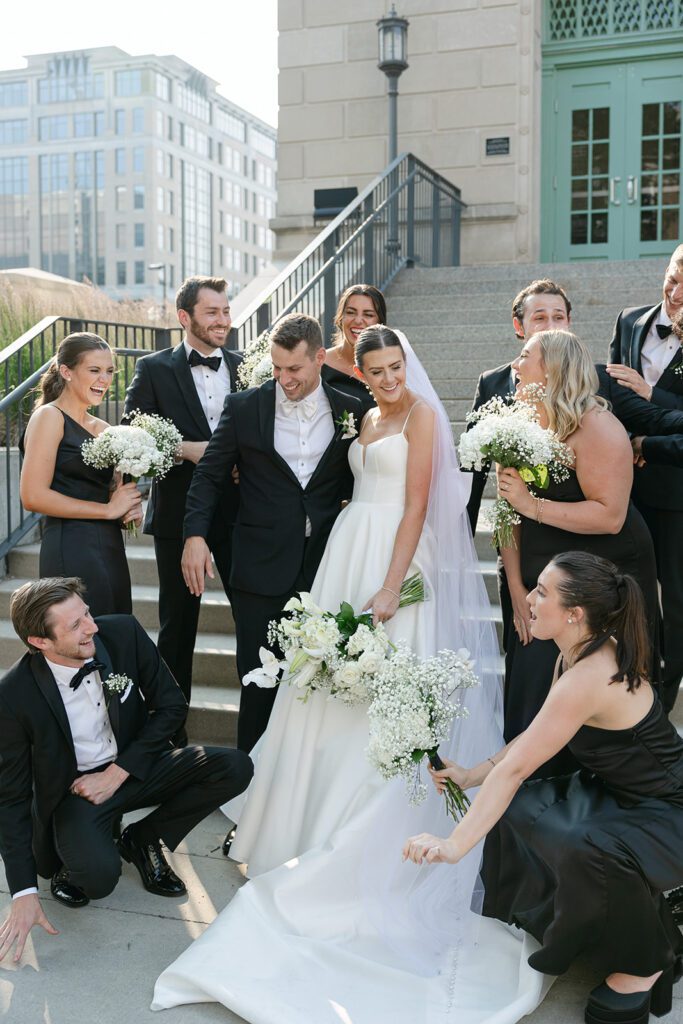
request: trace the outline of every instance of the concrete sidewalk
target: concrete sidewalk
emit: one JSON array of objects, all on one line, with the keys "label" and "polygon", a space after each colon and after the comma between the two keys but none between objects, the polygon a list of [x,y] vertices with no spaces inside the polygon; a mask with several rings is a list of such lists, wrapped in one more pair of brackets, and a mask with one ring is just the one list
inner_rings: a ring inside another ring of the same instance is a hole
[{"label": "concrete sidewalk", "polygon": [[[124,863],[122,879],[113,894],[80,910],[69,910],[52,900],[47,883],[41,881],[41,899],[49,920],[62,933],[54,938],[36,928],[29,939],[21,965],[0,964],[0,1017],[10,1024],[242,1024],[242,1019],[218,1004],[185,1005],[159,1014],[148,1010],[156,977],[213,919],[244,881],[237,866],[223,857],[219,849],[226,832],[226,820],[218,811],[194,830],[170,860],[188,887],[188,897],[178,900],[159,898],[143,890],[136,870]],[[526,1020],[531,1024],[581,1024],[587,991],[598,981],[586,964],[580,964],[555,983],[544,1003]],[[672,1014],[666,1020],[672,1024],[683,1024],[683,983],[680,983]],[[4,920],[9,898],[3,874],[0,878],[0,914]]]}]

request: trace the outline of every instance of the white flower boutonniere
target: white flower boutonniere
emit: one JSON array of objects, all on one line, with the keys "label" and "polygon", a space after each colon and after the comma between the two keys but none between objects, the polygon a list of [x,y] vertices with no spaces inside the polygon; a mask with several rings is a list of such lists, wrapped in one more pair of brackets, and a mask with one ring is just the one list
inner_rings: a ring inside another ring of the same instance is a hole
[{"label": "white flower boutonniere", "polygon": [[353,438],[358,434],[354,414],[350,412],[346,409],[341,416],[335,421],[337,426],[340,427],[342,431],[341,438],[345,440]]},{"label": "white flower boutonniere", "polygon": [[[108,701],[115,695],[127,694],[133,686],[133,682],[130,678],[123,674],[113,674],[103,681],[103,686]],[[122,701],[126,698],[123,696]]]}]

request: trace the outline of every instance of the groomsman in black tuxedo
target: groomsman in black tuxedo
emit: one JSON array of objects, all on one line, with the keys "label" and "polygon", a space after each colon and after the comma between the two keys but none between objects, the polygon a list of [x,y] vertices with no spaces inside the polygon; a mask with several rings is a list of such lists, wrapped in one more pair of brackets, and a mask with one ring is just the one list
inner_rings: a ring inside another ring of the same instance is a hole
[{"label": "groomsman in black tuxedo", "polygon": [[[683,374],[680,342],[672,332],[672,320],[683,308],[683,244],[673,252],[665,274],[662,301],[654,305],[624,309],[618,316],[609,352],[608,372],[618,383],[651,403],[652,408],[683,409]],[[653,536],[661,591],[663,627],[662,645],[664,664],[661,697],[667,711],[673,707],[683,675],[683,468],[657,465],[649,461],[634,475],[633,499],[646,521]]]},{"label": "groomsman in black tuxedo", "polygon": [[[183,896],[186,887],[169,866],[160,847],[160,838],[172,851],[205,816],[246,788],[252,775],[252,761],[241,751],[207,747],[172,748],[171,737],[187,713],[185,700],[152,641],[133,616],[112,615],[93,620],[82,598],[83,583],[75,578],[47,578],[21,586],[12,596],[10,609],[13,626],[29,650],[0,680],[0,849],[12,898],[12,910],[0,929],[0,961],[16,942],[15,960],[20,958],[29,930],[36,924],[55,934],[38,901],[37,875],[52,877],[51,890],[55,899],[74,909],[108,895],[118,883],[122,858],[136,866],[146,890],[164,896]],[[112,828],[124,812],[157,805],[145,818],[127,827],[115,845]]]},{"label": "groomsman in black tuxedo", "polygon": [[[179,685],[189,705],[191,697],[192,661],[201,602],[185,585],[180,567],[183,545],[183,523],[186,497],[196,468],[219,421],[226,396],[237,389],[236,374],[243,355],[226,348],[231,322],[226,280],[219,278],[194,276],[184,280],[175,298],[178,318],[186,333],[183,342],[174,349],[165,349],[140,358],[126,397],[125,414],[138,409],[146,413],[156,413],[173,421],[183,438],[175,467],[161,480],[153,480],[143,531],[153,535],[159,576],[159,650]],[[206,538],[228,597],[231,554],[231,531],[238,503],[238,488],[227,474]],[[183,723],[175,740],[181,745],[188,741]]]},{"label": "groomsman in black tuxedo", "polygon": [[[322,381],[320,373],[325,357],[320,326],[313,317],[290,313],[278,322],[270,334],[274,381],[228,397],[220,422],[197,469],[187,497],[184,533],[183,574],[191,592],[200,595],[210,560],[207,542],[214,512],[234,464],[239,470],[239,507],[233,534],[233,555],[230,582],[236,621],[238,670],[241,678],[260,664],[259,647],[266,646],[268,621],[278,618],[286,601],[297,591],[310,589],[335,518],[344,500],[351,497],[353,481],[348,462],[348,447],[367,407],[357,398],[344,394]],[[238,725],[238,747],[249,752],[265,729],[277,691],[248,685],[242,691]],[[351,431],[343,422],[352,418]]]}]

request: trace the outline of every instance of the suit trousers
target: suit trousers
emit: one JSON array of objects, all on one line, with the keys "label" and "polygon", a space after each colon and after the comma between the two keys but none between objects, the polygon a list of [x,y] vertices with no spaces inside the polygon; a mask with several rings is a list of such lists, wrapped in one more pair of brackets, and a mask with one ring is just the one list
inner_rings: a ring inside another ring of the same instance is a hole
[{"label": "suit trousers", "polygon": [[676,700],[683,673],[683,511],[655,508],[634,499],[634,503],[642,515],[653,538],[657,568],[657,574],[660,585],[662,610],[661,625],[661,648],[663,659],[663,669],[660,695],[665,711],[670,712]]},{"label": "suit trousers", "polygon": [[242,751],[213,747],[190,746],[161,752],[146,780],[129,777],[107,801],[98,806],[69,792],[57,807],[52,818],[56,850],[73,883],[93,899],[103,898],[115,889],[121,872],[120,856],[112,838],[113,823],[121,814],[155,804],[160,805],[135,826],[141,843],[161,839],[172,851],[196,825],[223,803],[238,795],[247,788],[253,773],[252,762]]},{"label": "suit trousers", "polygon": [[[191,697],[192,671],[192,661],[197,632],[201,598],[191,593],[184,581],[181,569],[181,561],[184,544],[183,538],[164,538],[155,537],[154,542],[159,578],[159,612],[160,628],[158,640],[158,650],[173,675],[189,705]],[[227,595],[230,596],[228,584],[231,562],[232,529],[226,528],[225,537],[211,548],[215,564]]]},{"label": "suit trousers", "polygon": [[[260,666],[259,648],[267,646],[267,634],[269,621],[280,618],[284,606],[295,593],[309,589],[301,574],[293,586],[283,594],[275,596],[267,596],[236,589],[232,591],[235,616],[237,647],[237,666],[241,681],[248,672]],[[277,692],[277,687],[268,689],[261,688],[252,683],[242,687],[238,723],[237,748],[248,753],[266,729]]]}]

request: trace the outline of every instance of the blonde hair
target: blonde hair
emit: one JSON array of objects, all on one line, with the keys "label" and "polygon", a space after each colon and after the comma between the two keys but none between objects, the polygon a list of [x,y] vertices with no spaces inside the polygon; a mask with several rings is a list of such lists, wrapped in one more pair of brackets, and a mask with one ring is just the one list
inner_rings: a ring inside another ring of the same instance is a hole
[{"label": "blonde hair", "polygon": [[556,432],[561,440],[565,440],[579,428],[585,414],[593,408],[609,408],[608,403],[598,394],[599,382],[597,372],[589,352],[584,343],[573,333],[560,330],[538,332],[534,337],[539,343],[547,379],[543,404],[547,414],[550,428]]}]

